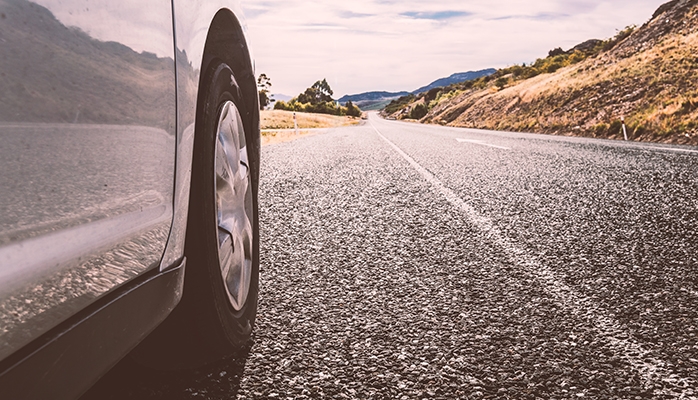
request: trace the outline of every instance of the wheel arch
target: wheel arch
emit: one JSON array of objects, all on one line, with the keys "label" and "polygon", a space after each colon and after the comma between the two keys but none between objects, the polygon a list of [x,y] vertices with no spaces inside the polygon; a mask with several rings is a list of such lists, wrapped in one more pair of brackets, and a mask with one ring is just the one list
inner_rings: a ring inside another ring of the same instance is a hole
[{"label": "wheel arch", "polygon": [[231,67],[235,75],[245,107],[245,115],[242,115],[246,129],[254,133],[259,133],[259,104],[254,67],[249,47],[240,22],[234,13],[229,8],[223,8],[216,13],[211,22],[205,44],[201,65],[197,103],[197,116],[200,115],[200,110],[205,94],[202,86],[205,78],[204,74],[216,61],[221,61]]}]

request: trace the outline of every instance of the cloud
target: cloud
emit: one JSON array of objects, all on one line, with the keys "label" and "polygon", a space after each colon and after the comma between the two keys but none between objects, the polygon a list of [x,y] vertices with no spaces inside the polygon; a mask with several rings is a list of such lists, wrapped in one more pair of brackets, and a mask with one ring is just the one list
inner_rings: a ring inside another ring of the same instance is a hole
[{"label": "cloud", "polygon": [[523,19],[527,19],[541,21],[547,21],[561,19],[571,17],[571,15],[563,13],[540,13],[533,15],[507,15],[493,18],[490,20],[500,20]]},{"label": "cloud", "polygon": [[401,15],[417,19],[441,20],[445,20],[468,16],[473,14],[465,11],[446,11],[424,12],[417,12],[412,11],[400,13]]},{"label": "cloud", "polygon": [[375,16],[375,14],[365,13],[357,13],[352,11],[342,10],[337,13],[337,15],[341,18],[345,19],[360,18],[365,18]]},{"label": "cloud", "polygon": [[323,24],[317,23],[319,24],[313,24],[299,25],[294,27],[294,29],[315,30],[347,30],[348,28],[347,27],[335,24]]},{"label": "cloud", "polygon": [[245,9],[245,17],[248,18],[253,19],[258,17],[266,13],[270,12],[269,8],[258,7],[256,8],[249,8]]},{"label": "cloud", "polygon": [[[249,39],[256,59],[257,73],[263,72],[271,77],[275,92],[296,95],[318,79],[327,78],[337,96],[373,90],[411,90],[452,73],[492,67],[496,68],[533,61],[537,58],[546,56],[549,50],[558,47],[569,48],[590,38],[604,39],[613,36],[617,30],[631,24],[642,24],[664,0],[538,0],[534,1],[486,0],[469,0],[464,10],[462,0],[438,0],[427,2],[420,0],[354,0],[350,2],[332,2],[304,0],[265,0],[262,8],[259,2],[243,6],[248,16]],[[250,14],[248,8],[266,12]]]}]

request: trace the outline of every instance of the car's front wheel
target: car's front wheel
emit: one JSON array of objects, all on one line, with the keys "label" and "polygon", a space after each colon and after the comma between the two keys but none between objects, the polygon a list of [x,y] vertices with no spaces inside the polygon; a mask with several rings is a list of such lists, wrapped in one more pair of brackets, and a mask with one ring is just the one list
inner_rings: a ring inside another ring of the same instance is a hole
[{"label": "car's front wheel", "polygon": [[240,91],[232,69],[224,63],[220,62],[209,68],[204,78],[205,97],[198,110],[192,169],[192,179],[185,251],[187,260],[184,289],[181,302],[166,321],[136,350],[136,358],[152,366],[171,369],[198,366],[221,358],[244,346],[251,334],[257,311],[259,280],[259,235],[257,202],[259,142],[253,135],[259,135],[253,128],[246,128],[243,118],[245,110]]}]

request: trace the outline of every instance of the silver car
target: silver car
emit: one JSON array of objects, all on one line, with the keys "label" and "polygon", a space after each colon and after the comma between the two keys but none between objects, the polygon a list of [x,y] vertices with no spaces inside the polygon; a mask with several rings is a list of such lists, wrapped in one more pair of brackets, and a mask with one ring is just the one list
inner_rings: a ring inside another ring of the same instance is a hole
[{"label": "silver car", "polygon": [[0,397],[11,399],[77,398],[129,351],[137,361],[160,368],[184,368],[205,364],[235,351],[249,339],[257,311],[259,261],[258,192],[260,153],[259,104],[254,71],[238,2],[226,0],[121,0],[0,0]]}]

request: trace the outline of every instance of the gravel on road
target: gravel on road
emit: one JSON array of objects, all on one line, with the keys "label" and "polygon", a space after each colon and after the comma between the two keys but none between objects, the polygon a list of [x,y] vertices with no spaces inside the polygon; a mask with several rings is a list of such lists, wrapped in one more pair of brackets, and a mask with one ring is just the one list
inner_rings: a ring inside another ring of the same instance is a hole
[{"label": "gravel on road", "polygon": [[[420,126],[373,120],[366,124],[264,148],[260,194],[261,258],[261,290],[257,324],[250,346],[235,357],[195,371],[176,373],[153,372],[126,362],[115,368],[83,398],[226,399],[230,398],[489,399],[590,399],[698,398],[692,385],[698,375],[696,251],[696,185],[686,174],[698,171],[696,156],[647,152],[582,141],[532,139],[526,136],[486,136],[443,128],[425,134]],[[618,343],[633,343],[648,351],[648,366],[662,366],[655,376],[637,365],[638,355],[626,354]],[[372,125],[433,177],[433,183],[376,133]],[[468,216],[434,182],[438,182],[474,211]],[[626,209],[638,190],[655,200]],[[605,318],[617,324],[611,329],[599,328],[599,320]],[[475,140],[486,141],[511,150],[478,145]],[[568,288],[573,295],[556,293],[551,287]],[[648,175],[663,179],[649,187]],[[618,165],[631,166],[635,174],[627,174]],[[457,142],[457,137],[470,137],[473,142]],[[485,218],[493,229],[483,229]]]}]

